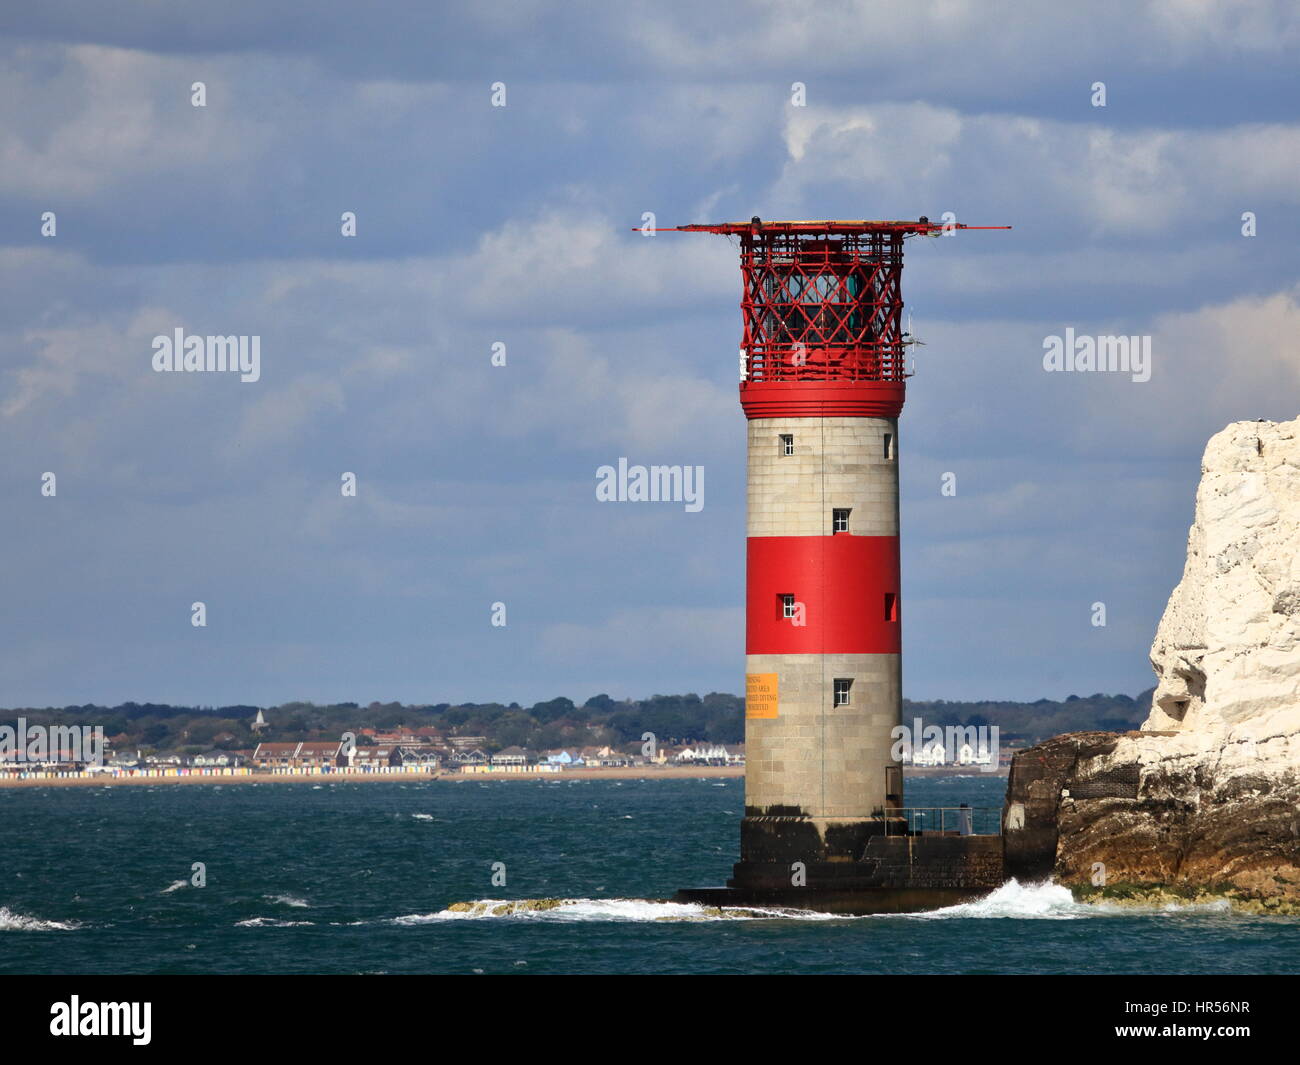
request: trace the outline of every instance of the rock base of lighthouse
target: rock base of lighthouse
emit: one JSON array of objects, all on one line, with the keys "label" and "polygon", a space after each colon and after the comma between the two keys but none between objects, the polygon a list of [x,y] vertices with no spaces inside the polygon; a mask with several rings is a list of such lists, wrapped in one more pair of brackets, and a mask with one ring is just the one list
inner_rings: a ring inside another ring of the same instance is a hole
[{"label": "rock base of lighthouse", "polygon": [[[857,855],[832,858],[737,862],[726,886],[679,890],[674,900],[720,907],[777,908],[849,915],[919,912],[971,901],[995,890],[1004,881],[1002,837],[937,834],[887,836],[882,833],[867,836]],[[798,878],[792,868],[796,860],[803,864]]]}]

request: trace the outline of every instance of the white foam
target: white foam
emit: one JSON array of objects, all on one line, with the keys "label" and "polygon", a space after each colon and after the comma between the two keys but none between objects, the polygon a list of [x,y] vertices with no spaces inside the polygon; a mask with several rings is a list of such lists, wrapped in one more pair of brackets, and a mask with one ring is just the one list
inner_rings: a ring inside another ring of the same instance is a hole
[{"label": "white foam", "polygon": [[182,879],[173,882],[167,887],[162,890],[159,894],[164,894],[171,893],[186,887],[189,883],[189,881]]},{"label": "white foam", "polygon": [[293,921],[264,917],[257,917],[236,922],[236,927],[288,927],[309,926],[315,923],[310,921]]},{"label": "white foam", "polygon": [[980,899],[932,911],[854,916],[777,907],[709,907],[699,904],[632,898],[597,899],[585,898],[559,899],[557,905],[541,911],[526,908],[529,900],[483,899],[472,901],[470,909],[406,915],[390,919],[395,925],[420,925],[434,922],[495,919],[552,922],[702,922],[760,920],[836,921],[886,919],[931,920],[974,919],[1066,920],[1123,916],[1232,912],[1227,899],[1201,904],[1170,904],[1142,906],[1076,902],[1068,888],[1052,882],[1022,884],[1013,879]]},{"label": "white foam", "polygon": [[264,895],[263,898],[273,903],[296,908],[308,908],[309,904],[306,900],[290,895]]},{"label": "white foam", "polygon": [[0,907],[0,931],[37,931],[60,930],[74,930],[82,926],[76,922],[64,922],[45,920],[14,912],[5,907]]},{"label": "white foam", "polygon": [[974,901],[933,911],[904,915],[918,919],[993,918],[1065,920],[1102,917],[1202,913],[1232,913],[1230,900],[1220,899],[1205,903],[1170,903],[1146,905],[1123,905],[1111,902],[1077,902],[1067,887],[1050,881],[1022,884],[1013,878],[988,895]]},{"label": "white foam", "polygon": [[459,911],[444,910],[435,913],[400,916],[391,921],[398,925],[416,925],[442,921],[500,919],[564,922],[653,922],[676,921],[707,922],[711,921],[792,918],[803,920],[827,920],[842,919],[835,915],[774,908],[729,907],[721,911],[698,904],[631,898],[601,899],[576,898],[558,900],[559,906],[544,910],[525,909],[528,900],[485,899],[473,901],[471,910]]},{"label": "white foam", "polygon": [[1068,888],[1051,882],[1033,883],[1023,885],[1013,879],[1002,885],[988,895],[972,901],[932,911],[907,914],[902,916],[924,919],[943,919],[964,918],[1073,919],[1088,916],[1093,908],[1075,901]]}]

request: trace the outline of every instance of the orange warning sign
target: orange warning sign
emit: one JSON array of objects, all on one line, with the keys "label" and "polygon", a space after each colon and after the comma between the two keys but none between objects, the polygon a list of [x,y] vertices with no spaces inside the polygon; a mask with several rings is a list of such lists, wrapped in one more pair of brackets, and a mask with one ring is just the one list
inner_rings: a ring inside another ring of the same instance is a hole
[{"label": "orange warning sign", "polygon": [[779,702],[778,695],[778,674],[774,673],[746,674],[746,719],[774,719],[778,717]]}]

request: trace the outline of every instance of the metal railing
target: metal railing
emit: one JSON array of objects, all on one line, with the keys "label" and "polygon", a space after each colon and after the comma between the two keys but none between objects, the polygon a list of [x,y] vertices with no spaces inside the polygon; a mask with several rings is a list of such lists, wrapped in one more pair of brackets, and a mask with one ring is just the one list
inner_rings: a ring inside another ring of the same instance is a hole
[{"label": "metal railing", "polygon": [[953,807],[897,807],[884,810],[887,836],[930,834],[973,835],[1001,835],[1002,807],[981,807],[957,806]]},{"label": "metal railing", "polygon": [[905,346],[899,341],[875,341],[855,345],[851,344],[800,343],[792,340],[751,342],[746,347],[746,380],[753,383],[815,381],[838,382],[898,382],[906,379]]}]

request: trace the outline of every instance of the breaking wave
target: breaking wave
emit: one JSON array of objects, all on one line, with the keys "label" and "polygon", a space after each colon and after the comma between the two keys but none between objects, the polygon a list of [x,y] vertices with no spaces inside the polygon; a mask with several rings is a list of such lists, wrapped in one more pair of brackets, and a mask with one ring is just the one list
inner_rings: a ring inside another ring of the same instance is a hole
[{"label": "breaking wave", "polygon": [[263,898],[270,902],[295,908],[308,908],[310,904],[304,899],[289,895],[264,895]]},{"label": "breaking wave", "polygon": [[701,904],[630,898],[602,899],[578,898],[542,899],[485,899],[456,903],[440,912],[407,915],[390,919],[395,925],[418,925],[446,921],[501,919],[567,922],[700,922],[762,920],[834,921],[886,919],[923,920],[980,919],[1060,920],[1183,913],[1231,913],[1231,903],[1226,899],[1200,903],[1162,903],[1149,906],[1076,901],[1068,888],[1052,882],[1022,884],[1013,879],[980,899],[932,911],[851,916],[790,908],[760,907],[714,907]]},{"label": "breaking wave", "polygon": [[491,919],[496,918],[566,922],[689,922],[791,918],[806,920],[843,919],[832,915],[777,908],[709,907],[700,904],[629,898],[605,899],[575,898],[571,899],[526,899],[508,900],[486,899],[456,904],[437,913],[407,915],[391,919],[396,925],[417,925],[442,921]]},{"label": "breaking wave", "polygon": [[1035,883],[1022,885],[1014,879],[1002,885],[988,895],[972,901],[932,911],[908,914],[906,916],[919,919],[990,918],[1044,919],[1072,919],[1095,915],[1093,907],[1076,902],[1068,888],[1051,882]]},{"label": "breaking wave", "polygon": [[1231,913],[1231,902],[1226,899],[1194,903],[1165,903],[1145,905],[1119,904],[1105,901],[1093,902],[1077,902],[1068,888],[1050,881],[1024,884],[1012,879],[988,895],[973,901],[933,911],[906,915],[915,919],[994,918],[1066,920],[1114,916],[1132,916],[1180,913]]},{"label": "breaking wave", "polygon": [[74,930],[82,926],[76,922],[64,922],[45,920],[14,912],[5,907],[0,907],[0,931],[38,931],[61,930]]},{"label": "breaking wave", "polygon": [[313,925],[313,921],[294,921],[265,917],[256,917],[236,922],[236,927],[274,927],[278,928],[306,926]]}]

